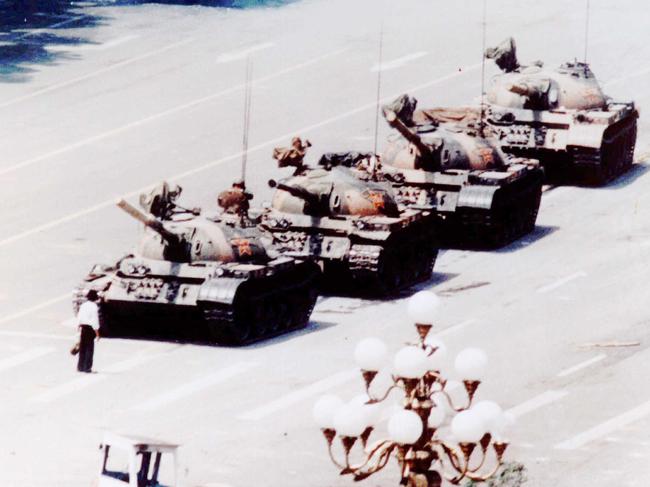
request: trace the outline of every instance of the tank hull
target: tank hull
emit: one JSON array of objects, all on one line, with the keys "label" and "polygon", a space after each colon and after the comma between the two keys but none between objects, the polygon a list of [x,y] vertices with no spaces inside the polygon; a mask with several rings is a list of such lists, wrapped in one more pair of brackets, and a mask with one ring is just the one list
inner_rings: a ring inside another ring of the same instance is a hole
[{"label": "tank hull", "polygon": [[610,103],[606,109],[577,111],[573,110],[556,110],[542,111],[493,107],[489,110],[488,121],[490,130],[499,141],[504,151],[517,155],[538,159],[545,168],[549,182],[571,182],[597,186],[605,184],[627,171],[633,164],[638,113],[632,103]]},{"label": "tank hull", "polygon": [[406,180],[395,188],[401,203],[405,206],[420,209],[430,209],[434,215],[435,232],[441,247],[452,248],[491,249],[502,247],[531,232],[534,228],[540,204],[544,171],[539,166],[514,162],[504,171],[449,170],[441,172],[403,171]]},{"label": "tank hull", "polygon": [[306,326],[317,297],[320,272],[311,262],[297,262],[290,259],[277,259],[264,264],[249,264],[202,262],[189,264],[160,261],[129,256],[123,259],[114,267],[100,272],[92,271],[75,292],[73,306],[76,310],[90,288],[100,293],[100,334],[107,337],[140,337],[171,340],[212,342],[220,344],[237,345],[245,344]]},{"label": "tank hull", "polygon": [[419,211],[408,210],[398,218],[381,217],[315,218],[302,215],[282,213],[274,210],[264,216],[261,225],[273,240],[274,245],[281,253],[298,258],[308,258],[318,263],[323,270],[323,289],[331,293],[357,294],[379,296],[388,295],[431,277],[437,254],[432,216]]}]

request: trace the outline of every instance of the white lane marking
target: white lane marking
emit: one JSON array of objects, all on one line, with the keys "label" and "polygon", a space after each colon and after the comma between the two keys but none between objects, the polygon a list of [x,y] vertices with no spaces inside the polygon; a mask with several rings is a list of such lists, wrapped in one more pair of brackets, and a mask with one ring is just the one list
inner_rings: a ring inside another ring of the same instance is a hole
[{"label": "white lane marking", "polygon": [[312,384],[299,390],[296,390],[286,395],[261,406],[238,415],[237,418],[243,420],[259,420],[277,412],[332,388],[349,381],[356,377],[360,377],[360,373],[358,369],[350,369],[335,374]]},{"label": "white lane marking", "polygon": [[67,52],[90,51],[97,51],[106,50],[134,40],[138,38],[138,35],[130,35],[104,42],[67,45],[65,44],[46,46],[46,50],[56,52]]},{"label": "white lane marking", "polygon": [[[328,125],[369,109],[376,107],[376,102],[372,102],[305,127],[293,130],[287,133],[247,149],[249,154],[259,151],[282,141],[286,142],[297,133],[305,133]],[[0,246],[6,245],[76,219],[115,204],[117,197],[87,208],[22,232],[6,238],[0,241]],[[404,92],[415,92],[455,78],[467,72],[478,68],[481,64],[475,64],[442,77],[413,87],[407,90],[402,90],[398,93],[381,98],[379,103],[389,101]],[[172,182],[202,172],[224,163],[241,157],[242,150],[220,159],[214,160],[193,169],[163,179]],[[156,182],[128,193],[122,194],[119,198],[128,198],[138,195],[151,189],[159,183],[160,178]],[[312,60],[307,63],[316,61]]]},{"label": "white lane marking", "polygon": [[[0,170],[0,176],[2,176],[41,161],[73,150],[110,137],[150,122],[218,98],[234,92],[243,88],[246,84],[239,84],[226,89],[191,101],[126,124],[116,128],[73,143],[55,150],[23,161],[4,168]],[[272,74],[253,80],[253,83],[258,83],[272,79],[316,63],[324,59],[341,53],[349,49],[344,48],[284,69]]]},{"label": "white lane marking", "polygon": [[195,39],[189,38],[140,55],[133,58],[127,59],[84,75],[61,82],[12,99],[4,102],[0,102],[0,109],[40,95],[75,84],[81,81],[92,78],[99,75],[142,60],[192,42]]},{"label": "white lane marking", "polygon": [[66,336],[62,335],[48,334],[16,331],[0,330],[0,336],[27,338],[49,339],[69,341],[71,342],[75,339],[75,335]]},{"label": "white lane marking", "polygon": [[87,15],[78,15],[80,16],[73,17],[50,25],[39,29],[30,30],[21,35],[16,37],[15,40],[23,39],[30,36],[35,35],[46,32],[46,31],[60,27],[69,24],[87,17]]},{"label": "white lane marking", "polygon": [[67,299],[72,299],[72,291],[63,295],[50,299],[39,304],[18,312],[0,318],[0,325],[4,324],[8,322],[12,321],[39,310],[50,306],[58,303]]},{"label": "white lane marking", "polygon": [[0,360],[0,372],[39,358],[56,350],[52,347],[36,347],[29,350],[11,356],[4,359]]},{"label": "white lane marking", "polygon": [[579,371],[596,363],[608,357],[606,354],[600,354],[596,356],[575,365],[567,368],[561,371],[557,375],[557,377],[565,377]]},{"label": "white lane marking", "polygon": [[549,390],[522,403],[509,409],[508,412],[512,414],[516,417],[520,417],[531,412],[563,398],[568,395],[568,391],[562,390]]},{"label": "white lane marking", "polygon": [[78,320],[76,317],[72,317],[61,322],[60,325],[67,328],[72,328],[77,329],[78,325]]},{"label": "white lane marking", "polygon": [[246,372],[257,365],[257,363],[241,362],[219,370],[209,375],[189,382],[177,388],[151,398],[132,408],[133,410],[142,411],[149,411],[154,410],[221,383]]},{"label": "white lane marking", "polygon": [[543,286],[537,289],[537,292],[541,294],[547,293],[560,287],[567,283],[572,281],[581,277],[585,277],[587,274],[583,271],[579,271],[575,273],[570,275],[569,275],[554,282],[545,286]]},{"label": "white lane marking", "polygon": [[97,373],[88,375],[84,375],[75,379],[52,388],[34,397],[32,401],[41,402],[51,402],[62,397],[75,392],[102,381],[108,378],[110,374],[122,373],[161,356],[164,352],[158,353],[140,353],[126,360],[116,363]]},{"label": "white lane marking", "polygon": [[574,450],[582,447],[589,443],[605,436],[626,426],[631,423],[639,420],[650,414],[650,400],[633,409],[602,423],[571,438],[555,445],[554,449],[569,450]]},{"label": "white lane marking", "polygon": [[427,52],[423,51],[415,52],[393,60],[381,63],[381,65],[377,64],[371,68],[371,72],[384,71],[395,69],[404,65],[416,59],[418,59],[427,55]]},{"label": "white lane marking", "polygon": [[461,330],[472,324],[478,321],[475,319],[468,319],[464,321],[448,327],[435,334],[436,337],[443,337],[452,334]]},{"label": "white lane marking", "polygon": [[217,57],[216,60],[217,63],[225,63],[245,58],[249,55],[255,52],[262,50],[268,49],[274,46],[274,43],[270,42],[266,42],[251,46],[240,50],[222,54]]},{"label": "white lane marking", "polygon": [[48,390],[47,391],[32,398],[34,402],[49,403],[61,397],[75,392],[102,381],[106,379],[106,376],[97,374],[84,374],[82,376],[58,386]]}]

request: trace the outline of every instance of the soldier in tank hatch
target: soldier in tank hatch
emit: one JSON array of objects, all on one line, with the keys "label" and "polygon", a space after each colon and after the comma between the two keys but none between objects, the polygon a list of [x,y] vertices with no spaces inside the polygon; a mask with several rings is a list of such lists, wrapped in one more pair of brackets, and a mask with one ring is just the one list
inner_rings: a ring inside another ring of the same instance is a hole
[{"label": "soldier in tank hatch", "polygon": [[244,180],[238,180],[234,182],[230,188],[221,192],[218,197],[218,205],[222,208],[224,213],[239,215],[240,217],[244,218],[248,217],[248,213],[250,206],[250,200],[254,197],[251,193],[246,191]]},{"label": "soldier in tank hatch", "polygon": [[304,161],[307,149],[312,146],[308,139],[303,142],[300,137],[294,137],[291,142],[291,147],[276,147],[273,151],[273,158],[278,161],[278,167],[295,167],[294,176],[297,175],[303,174],[306,168]]}]

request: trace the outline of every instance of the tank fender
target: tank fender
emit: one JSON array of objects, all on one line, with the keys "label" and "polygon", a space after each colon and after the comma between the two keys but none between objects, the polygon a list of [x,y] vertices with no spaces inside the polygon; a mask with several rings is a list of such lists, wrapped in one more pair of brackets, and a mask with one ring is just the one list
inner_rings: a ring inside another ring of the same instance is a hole
[{"label": "tank fender", "polygon": [[210,279],[204,282],[199,289],[197,300],[200,303],[216,303],[229,305],[233,304],[237,291],[240,285],[248,279],[224,277],[220,277],[218,278]]},{"label": "tank fender", "polygon": [[494,200],[494,196],[499,187],[497,186],[469,185],[462,188],[459,195],[457,205],[458,207],[486,209],[487,210],[491,209]]},{"label": "tank fender", "polygon": [[590,148],[599,149],[601,146],[605,130],[609,127],[605,124],[583,123],[578,122],[573,124],[569,130],[567,141],[567,146],[587,147]]}]

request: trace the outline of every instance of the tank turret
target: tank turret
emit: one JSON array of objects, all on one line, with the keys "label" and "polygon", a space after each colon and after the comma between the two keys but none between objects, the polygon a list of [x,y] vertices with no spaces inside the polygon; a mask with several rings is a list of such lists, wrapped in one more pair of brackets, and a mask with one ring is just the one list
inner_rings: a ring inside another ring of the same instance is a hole
[{"label": "tank turret", "polygon": [[[502,246],[531,231],[534,227],[541,196],[543,172],[536,161],[520,158],[510,158],[503,153],[494,139],[480,136],[479,119],[461,111],[416,110],[417,100],[404,95],[383,109],[388,124],[397,130],[400,136],[392,137],[381,157],[382,168],[387,179],[393,182],[400,203],[407,207],[433,211],[436,218],[436,235],[444,245],[452,247],[469,247],[490,248]],[[396,110],[392,107],[410,106],[410,110]],[[410,119],[400,118],[399,112]]]},{"label": "tank turret", "polygon": [[[125,256],[112,266],[95,266],[75,292],[74,306],[79,306],[91,288],[100,294],[102,336],[157,336],[174,339],[201,340],[207,339],[218,343],[241,344],[306,326],[316,300],[320,270],[311,262],[299,261],[287,256],[277,257],[277,252],[267,247],[261,232],[254,227],[198,216],[193,210],[188,212],[166,204],[158,205],[169,219],[163,219],[140,209],[121,199],[117,206],[143,224],[145,228],[135,253]],[[145,210],[151,208],[151,198],[143,198]]]},{"label": "tank turret", "polygon": [[382,157],[383,164],[402,169],[426,170],[431,172],[455,169],[465,170],[470,169],[482,170],[503,168],[505,164],[504,156],[496,143],[482,137],[478,137],[478,129],[472,125],[464,127],[438,124],[435,120],[427,119],[414,111],[410,119],[400,118],[394,107],[402,104],[405,97],[410,99],[410,104],[415,111],[417,100],[404,94],[391,104],[383,108],[384,117],[390,126],[398,131],[401,137],[392,138]]},{"label": "tank turret", "polygon": [[278,182],[271,179],[269,183],[275,190],[270,207],[262,217],[261,226],[271,238],[276,248],[285,255],[314,260],[324,269],[324,286],[335,292],[348,291],[375,294],[386,294],[428,278],[431,274],[437,251],[428,215],[418,210],[400,211],[390,184],[376,181],[363,181],[357,177],[355,169],[342,165],[335,154],[328,154],[322,168],[303,167],[300,174]]},{"label": "tank turret", "polygon": [[503,72],[494,76],[487,90],[487,123],[506,151],[539,159],[544,165],[548,175],[591,184],[603,184],[631,167],[636,139],[636,121],[638,114],[633,102],[614,102],[604,94],[595,76],[587,63],[575,61],[567,62],[556,68],[545,67],[541,61],[522,66],[517,60],[515,42],[511,37],[498,46],[487,50],[485,58],[492,59]]},{"label": "tank turret", "polygon": [[349,167],[336,166],[329,169],[311,169],[300,175],[281,182],[270,180],[270,187],[276,187],[276,191],[273,197],[273,207],[283,212],[321,217],[340,216],[361,216],[365,217],[374,216],[399,217],[399,209],[392,190],[388,184],[366,181],[360,181]]}]

